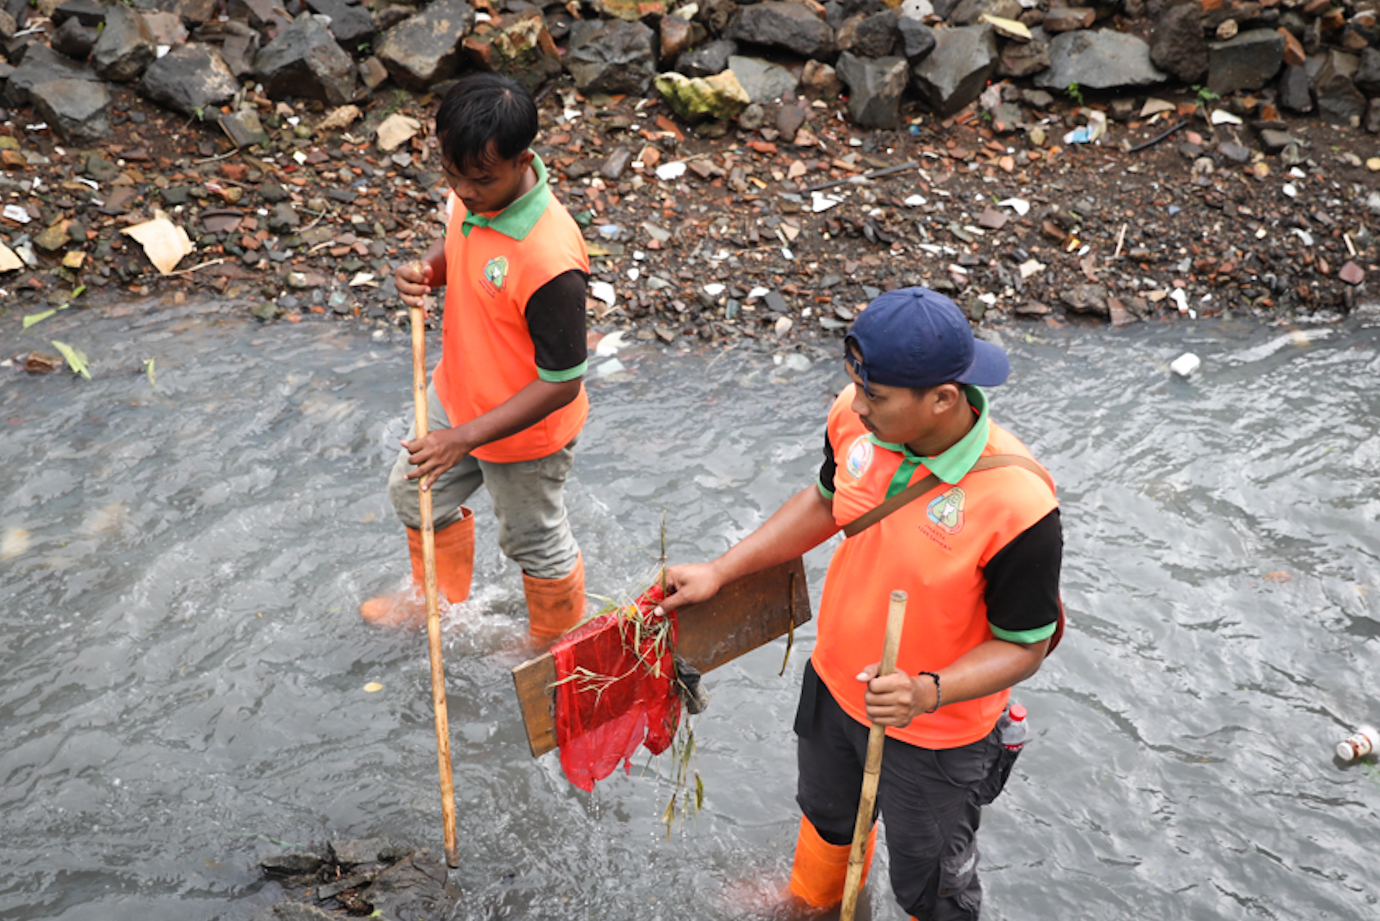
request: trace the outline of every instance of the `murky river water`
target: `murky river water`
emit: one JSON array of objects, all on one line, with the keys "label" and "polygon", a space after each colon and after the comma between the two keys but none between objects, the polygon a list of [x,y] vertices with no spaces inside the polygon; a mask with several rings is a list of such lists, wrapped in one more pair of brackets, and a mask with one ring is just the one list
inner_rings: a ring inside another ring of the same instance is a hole
[{"label": "murky river water", "polygon": [[[368,629],[355,614],[360,599],[400,581],[406,549],[381,487],[410,403],[408,344],[336,325],[258,327],[238,320],[161,312],[143,318],[56,317],[23,334],[4,332],[6,355],[63,339],[90,353],[95,380],[0,372],[0,919],[242,919],[282,897],[256,870],[257,855],[289,844],[381,835],[440,851],[441,829],[425,638]],[[1357,722],[1380,720],[1380,431],[1380,324],[1355,318],[1343,326],[1292,332],[1247,322],[1050,333],[1009,341],[1016,375],[994,394],[994,412],[1044,459],[1061,484],[1067,544],[1064,587],[1072,628],[1059,653],[1019,693],[1036,729],[1013,782],[983,823],[987,919],[1379,918],[1380,767],[1334,763],[1332,748]],[[793,696],[814,631],[805,629],[783,678],[779,642],[710,675],[714,701],[696,725],[707,803],[697,820],[667,839],[660,823],[668,766],[607,780],[588,796],[565,783],[555,756],[529,758],[508,673],[525,656],[519,573],[498,554],[487,499],[481,499],[476,601],[448,619],[445,643],[459,821],[464,918],[649,919],[745,917],[737,891],[784,884],[795,834]],[[833,361],[794,371],[761,355],[669,356],[627,351],[628,377],[598,381],[569,499],[594,593],[627,593],[651,564],[665,508],[673,559],[700,559],[746,533],[817,471],[824,411],[843,374]],[[870,887],[871,918],[901,919],[880,873]],[[1204,358],[1195,380],[1172,379],[1165,365],[1187,348]],[[827,550],[807,558],[816,599]],[[141,370],[154,357],[156,389]]]}]

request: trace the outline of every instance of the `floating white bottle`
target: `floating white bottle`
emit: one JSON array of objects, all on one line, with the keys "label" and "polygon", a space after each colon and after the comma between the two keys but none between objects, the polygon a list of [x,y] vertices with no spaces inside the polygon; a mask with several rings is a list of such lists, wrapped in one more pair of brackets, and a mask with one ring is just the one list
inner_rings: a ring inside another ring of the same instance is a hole
[{"label": "floating white bottle", "polygon": [[1350,761],[1362,758],[1375,752],[1380,749],[1380,732],[1375,727],[1366,725],[1359,728],[1349,737],[1337,745],[1336,752],[1338,757],[1344,761]]}]

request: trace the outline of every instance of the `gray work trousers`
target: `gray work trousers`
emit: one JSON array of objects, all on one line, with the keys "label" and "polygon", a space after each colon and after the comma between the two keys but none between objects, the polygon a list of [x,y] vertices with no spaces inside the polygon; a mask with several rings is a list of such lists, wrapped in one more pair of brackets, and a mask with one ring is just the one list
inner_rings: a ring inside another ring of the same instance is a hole
[{"label": "gray work trousers", "polygon": [[[432,485],[434,527],[438,531],[462,518],[460,508],[482,485],[488,488],[499,524],[499,545],[502,552],[535,579],[559,579],[571,573],[580,552],[570,527],[563,498],[564,486],[574,459],[575,439],[563,448],[544,458],[512,463],[494,463],[467,456]],[[409,528],[421,529],[417,481],[405,478],[414,469],[407,450],[401,449],[388,477],[388,495],[401,521]],[[433,386],[427,387],[428,426],[431,431],[452,427]],[[407,440],[416,438],[415,422],[409,426]]]}]

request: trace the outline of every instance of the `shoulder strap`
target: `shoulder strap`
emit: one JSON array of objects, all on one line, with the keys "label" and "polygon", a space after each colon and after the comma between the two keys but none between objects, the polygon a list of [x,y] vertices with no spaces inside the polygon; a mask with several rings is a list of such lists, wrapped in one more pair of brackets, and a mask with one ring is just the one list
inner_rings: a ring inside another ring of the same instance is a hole
[{"label": "shoulder strap", "polygon": [[[842,527],[845,537],[852,537],[942,484],[941,480],[933,474],[929,474]],[[1048,473],[1036,461],[1021,455],[990,455],[978,459],[969,473],[1009,466],[1017,466],[1036,474],[1054,491],[1054,484]]]}]

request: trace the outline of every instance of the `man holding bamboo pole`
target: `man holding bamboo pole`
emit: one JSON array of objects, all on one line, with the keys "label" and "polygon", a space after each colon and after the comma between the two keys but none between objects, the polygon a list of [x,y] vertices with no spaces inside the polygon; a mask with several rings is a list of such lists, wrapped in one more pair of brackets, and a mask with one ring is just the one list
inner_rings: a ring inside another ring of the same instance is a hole
[{"label": "man holding bamboo pole", "polygon": [[[474,519],[463,503],[482,485],[489,489],[498,521],[500,550],[521,566],[531,634],[542,640],[560,635],[582,618],[585,604],[583,560],[568,523],[563,493],[576,439],[588,414],[588,399],[581,381],[587,366],[585,300],[589,263],[580,228],[550,192],[544,163],[530,148],[539,127],[534,99],[519,84],[491,73],[462,78],[445,96],[435,118],[441,165],[449,187],[447,232],[417,261],[400,266],[394,278],[403,302],[414,308],[435,288],[446,286],[441,357],[426,397],[431,430],[423,438],[410,431],[389,476],[389,496],[407,531],[415,585],[422,582],[420,521],[416,480],[434,496],[438,588],[452,604],[468,598],[473,568]],[[397,626],[421,623],[425,613],[414,591],[374,598],[362,604],[361,613],[369,622]]]},{"label": "man holding bamboo pole", "polygon": [[[712,562],[671,567],[666,608],[703,601],[735,578],[795,557],[843,529],[845,537],[831,560],[820,605],[816,647],[807,666],[796,721],[801,819],[790,888],[792,895],[818,909],[840,903],[858,808],[870,722],[887,727],[877,801],[886,823],[892,887],[900,906],[917,920],[977,919],[981,902],[976,841],[981,808],[1000,792],[1016,755],[1000,743],[997,727],[1014,685],[1034,674],[1058,637],[1063,617],[1057,592],[1063,541],[1053,482],[1022,443],[991,421],[984,387],[1000,385],[1010,372],[1003,350],[973,337],[966,319],[950,300],[925,288],[909,288],[883,294],[863,311],[845,340],[847,372],[852,381],[830,409],[820,481],[792,497],[760,528]],[[895,671],[878,675],[891,591],[910,596]]]}]

